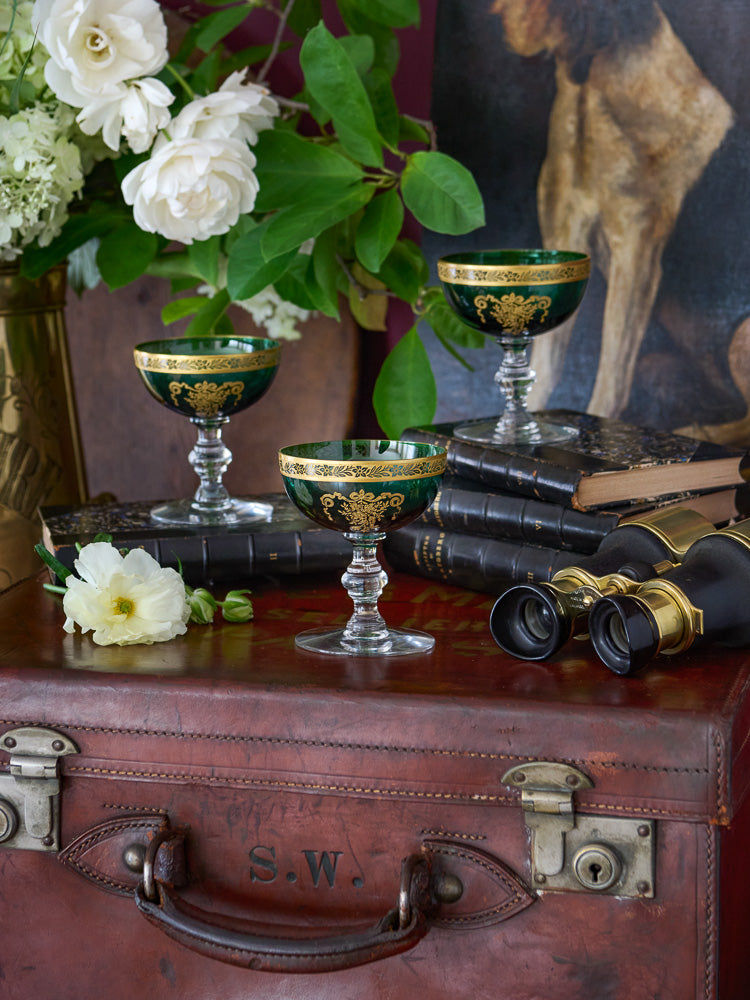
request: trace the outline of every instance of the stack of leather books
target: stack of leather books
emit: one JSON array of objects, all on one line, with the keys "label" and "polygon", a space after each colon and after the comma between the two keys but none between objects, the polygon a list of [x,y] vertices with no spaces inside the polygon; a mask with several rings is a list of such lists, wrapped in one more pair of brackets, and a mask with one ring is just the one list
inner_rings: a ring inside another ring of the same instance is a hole
[{"label": "stack of leather books", "polygon": [[203,526],[168,526],[152,521],[150,512],[156,501],[139,501],[47,506],[40,508],[42,543],[67,569],[72,569],[80,545],[90,542],[100,533],[109,534],[117,547],[128,549],[143,548],[162,565],[178,569],[190,586],[233,586],[258,576],[282,576],[342,571],[351,559],[351,544],[338,532],[320,527],[301,514],[283,494],[264,494],[252,498],[264,506],[268,516],[248,524]]},{"label": "stack of leather books", "polygon": [[663,505],[689,506],[719,527],[750,513],[750,484],[746,486],[743,470],[749,459],[746,451],[602,417],[556,409],[545,414],[551,419],[576,427],[578,434],[565,442],[547,445],[505,446],[479,444],[455,438],[453,422],[407,428],[401,438],[444,445],[448,454],[447,472],[435,503],[419,520],[390,535],[385,542],[385,553],[392,568],[494,594],[512,583],[548,581],[558,570],[586,559],[615,527]]}]

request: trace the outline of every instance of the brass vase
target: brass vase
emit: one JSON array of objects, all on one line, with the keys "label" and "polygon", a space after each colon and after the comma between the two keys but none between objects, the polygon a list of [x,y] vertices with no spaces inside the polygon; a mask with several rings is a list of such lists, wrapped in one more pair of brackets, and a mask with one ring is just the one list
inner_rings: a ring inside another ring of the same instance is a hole
[{"label": "brass vase", "polygon": [[69,359],[64,314],[66,283],[66,267],[57,266],[35,282],[22,277],[16,265],[0,264],[0,508],[6,519],[16,517],[34,524],[38,505],[82,502],[87,496],[86,482]]}]

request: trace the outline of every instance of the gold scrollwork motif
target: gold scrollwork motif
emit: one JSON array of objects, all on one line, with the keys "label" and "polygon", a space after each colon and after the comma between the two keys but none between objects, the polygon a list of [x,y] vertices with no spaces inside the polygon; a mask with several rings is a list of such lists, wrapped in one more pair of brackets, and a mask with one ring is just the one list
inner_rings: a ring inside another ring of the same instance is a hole
[{"label": "gold scrollwork motif", "polygon": [[551,298],[547,296],[531,296],[527,298],[510,292],[499,299],[490,294],[476,296],[474,300],[478,315],[482,323],[487,323],[484,311],[488,309],[490,314],[507,332],[518,334],[523,333],[538,313],[539,322],[543,322],[546,318],[551,304]]},{"label": "gold scrollwork motif", "polygon": [[387,513],[392,507],[391,521],[399,511],[404,501],[404,494],[386,492],[377,495],[363,490],[353,491],[348,498],[339,492],[328,493],[321,496],[321,503],[328,517],[333,521],[332,509],[338,507],[338,511],[347,521],[351,531],[365,532],[378,530],[382,524]]},{"label": "gold scrollwork motif", "polygon": [[283,455],[279,455],[279,464],[281,473],[292,478],[316,481],[329,481],[348,482],[357,481],[384,482],[425,478],[442,474],[446,466],[446,454],[442,453],[417,459],[396,460],[392,462],[358,461],[339,462],[316,459],[306,459]]},{"label": "gold scrollwork motif", "polygon": [[560,284],[586,280],[590,273],[590,258],[584,257],[580,260],[547,264],[519,265],[495,265],[461,264],[444,261],[438,261],[438,275],[440,280],[451,283],[483,286],[487,287],[517,285],[523,286]]},{"label": "gold scrollwork motif", "polygon": [[144,371],[173,374],[222,374],[261,370],[278,365],[280,353],[278,347],[266,350],[230,355],[204,355],[198,356],[155,354],[136,350],[134,354],[136,367]]},{"label": "gold scrollwork motif", "polygon": [[181,382],[169,382],[170,395],[175,406],[185,401],[197,414],[204,417],[215,417],[225,405],[231,395],[235,395],[235,404],[241,399],[243,391],[243,383],[239,381],[220,384],[208,381],[203,381],[191,386]]}]

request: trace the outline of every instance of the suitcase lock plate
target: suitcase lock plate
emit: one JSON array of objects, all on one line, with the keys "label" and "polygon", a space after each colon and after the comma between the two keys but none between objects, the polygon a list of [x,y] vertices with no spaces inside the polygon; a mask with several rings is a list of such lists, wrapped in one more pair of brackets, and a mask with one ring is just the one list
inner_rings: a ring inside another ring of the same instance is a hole
[{"label": "suitcase lock plate", "polygon": [[655,829],[653,821],[583,815],[575,812],[573,798],[575,791],[594,787],[591,779],[576,768],[556,762],[533,761],[513,767],[502,778],[503,783],[520,790],[525,821],[532,834],[531,853],[532,880],[536,887],[545,891],[582,891],[651,899],[654,895],[654,853]]},{"label": "suitcase lock plate", "polygon": [[9,772],[0,773],[0,847],[42,851],[59,851],[59,797],[60,787],[58,763],[60,757],[69,754],[78,753],[78,748],[68,737],[56,731],[40,727],[22,727],[6,732],[0,739],[0,749],[10,754]]}]

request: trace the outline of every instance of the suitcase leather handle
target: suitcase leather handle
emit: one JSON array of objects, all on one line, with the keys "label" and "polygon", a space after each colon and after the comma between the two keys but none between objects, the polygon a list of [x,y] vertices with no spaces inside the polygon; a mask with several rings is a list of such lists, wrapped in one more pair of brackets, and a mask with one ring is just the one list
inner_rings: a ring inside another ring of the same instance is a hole
[{"label": "suitcase leather handle", "polygon": [[426,856],[416,855],[403,860],[399,904],[371,928],[323,937],[295,937],[290,931],[287,937],[280,931],[269,935],[267,926],[258,928],[196,908],[182,899],[174,889],[152,877],[150,872],[144,869],[144,879],[137,888],[135,898],[137,907],[144,916],[168,936],[201,955],[253,970],[282,973],[311,973],[336,971],[361,965],[404,952],[415,946],[428,931],[429,893],[429,865]]}]

